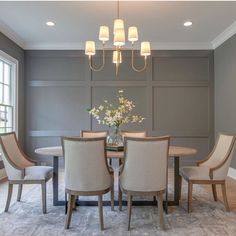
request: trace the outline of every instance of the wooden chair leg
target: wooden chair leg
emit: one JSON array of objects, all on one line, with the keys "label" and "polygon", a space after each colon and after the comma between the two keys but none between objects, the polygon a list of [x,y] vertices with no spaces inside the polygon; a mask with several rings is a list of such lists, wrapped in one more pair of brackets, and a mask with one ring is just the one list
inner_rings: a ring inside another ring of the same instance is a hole
[{"label": "wooden chair leg", "polygon": [[214,201],[217,201],[218,200],[217,197],[216,184],[212,184],[212,190]]},{"label": "wooden chair leg", "polygon": [[163,211],[163,195],[161,192],[159,195],[158,193],[157,199],[158,197],[158,202],[157,206],[158,205],[159,221],[159,225],[162,230],[166,229],[165,228],[164,226]]},{"label": "wooden chair leg", "polygon": [[167,215],[168,213],[168,183],[166,187],[165,198],[166,202],[165,203],[165,211]]},{"label": "wooden chair leg", "polygon": [[42,192],[42,200],[43,214],[46,214],[47,213],[46,198],[46,182],[44,182],[41,184]]},{"label": "wooden chair leg", "polygon": [[188,208],[187,206],[188,210],[188,212],[189,214],[192,210],[192,196],[193,186],[192,182],[188,182]]},{"label": "wooden chair leg", "polygon": [[113,182],[111,188],[111,198],[110,196],[111,200],[110,198],[111,202],[111,210],[114,211],[114,179],[113,177]]},{"label": "wooden chair leg", "polygon": [[73,200],[73,210],[76,210],[77,207],[76,202],[78,198],[78,196],[75,196]]},{"label": "wooden chair leg", "polygon": [[75,196],[70,194],[69,192],[68,208],[66,218],[65,225],[65,229],[69,229],[71,220],[72,213],[74,200],[75,198]]},{"label": "wooden chair leg", "polygon": [[67,196],[67,192],[65,192],[65,214],[67,214],[68,208],[68,203]]},{"label": "wooden chair leg", "polygon": [[10,205],[12,194],[13,188],[13,184],[10,184],[9,182],[8,187],[8,194],[5,208],[5,212],[9,212],[8,211]]},{"label": "wooden chair leg", "polygon": [[226,210],[226,211],[230,211],[229,204],[228,203],[226,191],[226,188],[225,181],[222,185],[221,183],[222,193],[223,199]]},{"label": "wooden chair leg", "polygon": [[127,223],[128,223],[127,228],[128,232],[130,229],[131,216],[132,210],[132,196],[129,192],[128,194],[128,202],[127,217]]},{"label": "wooden chair leg", "polygon": [[183,176],[179,175],[179,199],[181,199],[182,191],[182,177]]},{"label": "wooden chair leg", "polygon": [[103,198],[102,200],[103,196],[101,195],[99,195],[98,198],[99,213],[100,227],[101,230],[104,230],[104,226],[103,213]]},{"label": "wooden chair leg", "polygon": [[119,187],[118,197],[119,203],[119,211],[122,211],[122,192],[120,186]]},{"label": "wooden chair leg", "polygon": [[21,200],[22,192],[23,184],[19,184],[18,187],[17,201],[20,201]]}]

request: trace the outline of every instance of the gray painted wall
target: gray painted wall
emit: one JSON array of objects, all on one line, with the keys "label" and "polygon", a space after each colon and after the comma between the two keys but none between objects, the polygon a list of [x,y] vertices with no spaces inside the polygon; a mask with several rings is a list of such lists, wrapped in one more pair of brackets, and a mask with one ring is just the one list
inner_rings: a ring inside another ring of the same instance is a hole
[{"label": "gray painted wall", "polygon": [[[18,134],[19,140],[23,146],[24,142],[24,50],[0,32],[0,50],[1,50],[18,60],[19,64],[19,79],[18,83],[19,103],[19,125]],[[0,179],[4,174],[4,172],[0,170]],[[2,164],[0,162],[0,169],[1,169]]]},{"label": "gray painted wall", "polygon": [[[91,119],[86,110],[92,106],[99,103],[104,99],[113,99],[118,89],[124,89],[126,96],[134,100],[136,104],[136,111],[147,118],[140,126],[135,124],[123,127],[125,129],[132,129],[147,130],[149,135],[161,135],[168,134],[172,136],[172,144],[198,148],[198,155],[192,158],[183,158],[184,162],[189,164],[195,160],[203,158],[212,146],[214,138],[214,99],[213,95],[214,77],[213,51],[153,51],[146,71],[141,73],[133,72],[130,68],[130,52],[125,52],[120,70],[119,77],[115,78],[115,68],[111,61],[111,54],[107,55],[106,59],[107,63],[103,71],[99,72],[91,72],[89,68],[83,51],[26,51],[26,135],[26,149],[28,154],[46,163],[47,158],[34,155],[34,149],[39,147],[55,145],[60,145],[60,136],[67,135],[79,135],[80,129],[106,129],[106,127],[99,126],[96,121]],[[98,56],[94,63],[99,63],[102,59]],[[139,57],[137,57],[137,65],[141,64]]]},{"label": "gray painted wall", "polygon": [[[215,50],[215,130],[216,134],[219,132],[224,132],[236,134],[236,35],[232,37]],[[231,167],[236,168],[236,153],[232,162]]]}]

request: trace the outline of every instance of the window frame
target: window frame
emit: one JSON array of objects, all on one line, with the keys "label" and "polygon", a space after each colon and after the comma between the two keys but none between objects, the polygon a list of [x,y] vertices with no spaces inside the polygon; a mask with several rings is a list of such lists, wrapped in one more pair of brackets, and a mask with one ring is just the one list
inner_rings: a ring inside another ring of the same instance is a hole
[{"label": "window frame", "polygon": [[18,105],[19,107],[18,91],[19,65],[19,64],[18,60],[1,50],[0,51],[0,60],[1,60],[6,63],[11,65],[11,72],[10,70],[11,76],[10,74],[11,78],[12,81],[10,82],[12,86],[13,97],[12,97],[13,115],[13,129],[16,133],[17,137],[18,135],[18,122],[19,124],[18,117]]}]

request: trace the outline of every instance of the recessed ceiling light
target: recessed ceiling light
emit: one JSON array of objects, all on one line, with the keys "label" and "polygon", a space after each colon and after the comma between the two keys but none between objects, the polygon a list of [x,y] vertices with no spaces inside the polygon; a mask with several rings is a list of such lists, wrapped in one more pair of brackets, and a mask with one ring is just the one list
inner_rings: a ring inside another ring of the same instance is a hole
[{"label": "recessed ceiling light", "polygon": [[187,27],[192,26],[192,22],[190,21],[186,21],[185,23],[184,21],[184,26]]},{"label": "recessed ceiling light", "polygon": [[46,25],[49,26],[54,26],[56,24],[54,23],[55,22],[50,21],[46,22]]}]

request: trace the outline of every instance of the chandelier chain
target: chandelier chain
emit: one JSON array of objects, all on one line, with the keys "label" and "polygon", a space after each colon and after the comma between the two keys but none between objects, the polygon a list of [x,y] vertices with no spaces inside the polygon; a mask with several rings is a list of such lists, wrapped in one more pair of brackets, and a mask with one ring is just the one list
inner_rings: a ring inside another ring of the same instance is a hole
[{"label": "chandelier chain", "polygon": [[117,0],[117,18],[119,19],[120,14],[119,5],[119,0]]}]

